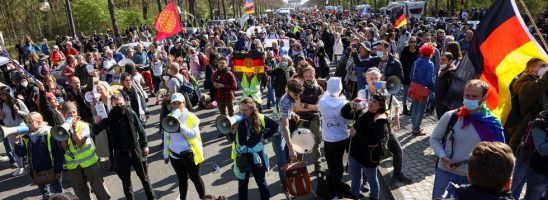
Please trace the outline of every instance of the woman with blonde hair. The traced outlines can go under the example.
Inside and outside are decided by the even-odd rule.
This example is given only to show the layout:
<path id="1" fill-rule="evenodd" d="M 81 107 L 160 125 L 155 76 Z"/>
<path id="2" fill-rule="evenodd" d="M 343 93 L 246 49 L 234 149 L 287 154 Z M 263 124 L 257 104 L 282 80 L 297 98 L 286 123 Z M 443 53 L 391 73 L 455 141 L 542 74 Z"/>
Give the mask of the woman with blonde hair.
<path id="1" fill-rule="evenodd" d="M 95 87 L 99 97 L 95 99 L 91 102 L 91 110 L 94 118 L 102 119 L 106 117 L 112 108 L 110 98 L 113 95 L 107 83 L 107 85 L 100 83 Z M 112 170 L 114 166 L 112 155 L 110 144 L 110 138 L 107 138 L 112 134 L 97 134 L 94 139 L 96 147 L 96 152 L 98 156 L 102 158 L 109 157 L 111 165 Z M 108 129 L 103 130 L 103 132 L 107 133 Z"/>
<path id="2" fill-rule="evenodd" d="M 239 109 L 241 114 L 244 119 L 240 122 L 232 126 L 233 138 L 232 153 L 231 158 L 234 160 L 233 171 L 238 179 L 238 192 L 240 200 L 244 200 L 248 199 L 248 185 L 251 172 L 258 186 L 260 193 L 260 198 L 263 200 L 270 198 L 270 194 L 265 177 L 265 173 L 269 168 L 269 159 L 264 148 L 262 141 L 263 139 L 267 139 L 277 132 L 279 123 L 259 113 L 257 105 L 253 99 L 249 97 L 245 97 L 240 103 Z M 238 159 L 243 159 L 250 165 L 240 166 L 237 164 L 242 162 Z"/>

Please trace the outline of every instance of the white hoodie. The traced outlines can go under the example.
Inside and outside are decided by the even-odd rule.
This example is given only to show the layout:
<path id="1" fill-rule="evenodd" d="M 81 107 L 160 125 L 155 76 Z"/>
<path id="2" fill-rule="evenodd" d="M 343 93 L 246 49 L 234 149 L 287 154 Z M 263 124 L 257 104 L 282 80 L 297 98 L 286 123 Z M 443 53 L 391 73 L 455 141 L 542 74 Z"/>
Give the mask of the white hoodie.
<path id="1" fill-rule="evenodd" d="M 321 114 L 322 126 L 322 137 L 324 141 L 329 142 L 336 142 L 344 140 L 349 137 L 349 130 L 347 126 L 349 124 L 349 120 L 344 119 L 341 115 L 340 112 L 343 106 L 347 104 L 349 100 L 339 97 L 333 97 L 327 94 L 319 100 L 318 109 Z"/>

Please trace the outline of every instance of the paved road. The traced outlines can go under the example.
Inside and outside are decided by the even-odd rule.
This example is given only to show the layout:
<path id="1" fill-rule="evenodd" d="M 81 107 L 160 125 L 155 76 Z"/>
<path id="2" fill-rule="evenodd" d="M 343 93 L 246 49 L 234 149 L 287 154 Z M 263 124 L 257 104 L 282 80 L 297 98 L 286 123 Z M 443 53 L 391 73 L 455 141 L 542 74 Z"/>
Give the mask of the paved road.
<path id="1" fill-rule="evenodd" d="M 206 188 L 206 194 L 223 195 L 231 199 L 237 199 L 237 182 L 230 168 L 232 161 L 230 157 L 231 146 L 224 138 L 217 138 L 217 133 L 213 123 L 214 119 L 218 116 L 218 109 L 201 110 L 194 113 L 201 119 L 200 130 L 201 131 L 206 160 L 201 167 L 201 172 Z M 160 107 L 155 105 L 150 101 L 151 116 L 146 127 L 146 132 L 148 136 L 151 153 L 149 157 L 149 175 L 156 193 L 160 199 L 178 199 L 178 185 L 176 175 L 170 164 L 165 165 L 163 161 L 160 135 L 157 133 L 159 124 L 158 120 Z M 30 185 L 31 180 L 28 175 L 14 178 L 10 175 L 14 170 L 9 168 L 8 162 L 0 162 L 0 199 L 20 200 L 21 199 L 40 199 L 40 194 L 36 186 Z M 282 192 L 278 176 L 276 163 L 271 145 L 269 143 L 266 148 L 271 161 L 271 170 L 266 174 L 271 194 L 271 199 L 284 199 L 285 197 Z M 113 199 L 119 199 L 124 197 L 121 182 L 115 173 L 108 171 L 109 163 L 108 162 L 102 162 L 103 174 Z M 140 182 L 135 173 L 132 173 L 133 190 L 135 191 L 136 199 L 146 199 Z M 250 181 L 249 186 L 249 197 L 258 197 L 259 193 L 255 181 Z M 189 189 L 187 199 L 198 199 L 196 190 L 193 185 L 189 180 Z M 350 176 L 345 173 L 344 180 L 350 185 Z M 67 189 L 71 191 L 68 181 L 62 181 Z M 311 156 L 305 156 L 306 163 L 311 163 Z M 217 173 L 213 168 L 216 164 L 221 168 Z M 315 199 L 312 195 L 298 199 Z M 0 155 L 5 155 L 3 146 L 0 150 Z M 313 171 L 313 165 L 309 164 L 309 171 Z M 263 113 L 271 113 L 271 110 L 267 110 Z M 322 162 L 323 167 L 326 168 L 326 163 Z M 382 194 L 383 199 L 387 196 Z"/>

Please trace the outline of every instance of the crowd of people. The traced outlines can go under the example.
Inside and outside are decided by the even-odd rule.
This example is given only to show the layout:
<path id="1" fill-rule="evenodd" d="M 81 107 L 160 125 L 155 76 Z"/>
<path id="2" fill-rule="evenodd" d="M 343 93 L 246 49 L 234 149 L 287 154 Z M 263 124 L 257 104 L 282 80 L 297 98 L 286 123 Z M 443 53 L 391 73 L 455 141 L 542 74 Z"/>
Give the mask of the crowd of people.
<path id="1" fill-rule="evenodd" d="M 261 199 L 269 199 L 271 195 L 265 175 L 270 166 L 265 144 L 268 140 L 272 145 L 277 166 L 281 168 L 288 163 L 303 160 L 291 138 L 291 133 L 298 128 L 307 128 L 314 136 L 314 145 L 311 151 L 314 173 L 329 170 L 332 199 L 362 199 L 362 192 L 369 191 L 369 199 L 380 199 L 378 166 L 389 150 L 393 158 L 393 179 L 408 185 L 414 181 L 403 173 L 404 153 L 395 132 L 399 131 L 401 115 L 407 115 L 415 137 L 429 136 L 430 145 L 440 160 L 436 167 L 432 198 L 483 199 L 518 199 L 527 182 L 525 199 L 539 199 L 547 193 L 548 167 L 548 63 L 540 58 L 532 58 L 511 86 L 513 116 L 522 122 L 502 124 L 486 106 L 489 84 L 477 79 L 468 81 L 464 88 L 462 107 L 454 108 L 443 104 L 453 77 L 472 42 L 474 31 L 466 22 L 427 24 L 423 19 L 416 19 L 401 28 L 394 28 L 389 17 L 376 14 L 364 16 L 357 12 L 336 13 L 313 11 L 298 11 L 291 17 L 255 17 L 247 21 L 246 28 L 230 23 L 201 28 L 195 33 L 185 32 L 159 42 L 153 42 L 149 27 L 134 28 L 126 32 L 137 45 L 120 52 L 112 33 L 56 38 L 56 45 L 50 48 L 46 39 L 39 47 L 28 35 L 18 47 L 19 57 L 1 68 L 3 85 L 0 89 L 2 127 L 29 127 L 29 133 L 7 135 L 3 142 L 7 155 L 0 158 L 15 168 L 14 177 L 30 174 L 45 200 L 63 192 L 62 177 L 67 176 L 78 199 L 90 199 L 90 188 L 98 199 L 111 199 L 99 166 L 101 160 L 109 160 L 111 169 L 120 177 L 126 199 L 134 199 L 130 173 L 132 168 L 141 180 L 147 199 L 158 199 L 151 184 L 146 158 L 150 153 L 144 128 L 150 115 L 147 103 L 155 96 L 155 105 L 161 105 L 160 121 L 171 116 L 179 122 L 179 127 L 174 131 L 161 127 L 164 164 L 171 164 L 177 176 L 180 196 L 185 200 L 188 189 L 188 178 L 193 182 L 200 199 L 213 199 L 200 175 L 200 165 L 208 158 L 203 149 L 199 118 L 193 113 L 197 107 L 218 108 L 221 115 L 231 116 L 240 115 L 243 119 L 232 126 L 230 135 L 218 134 L 232 142 L 233 173 L 238 181 L 238 199 L 248 199 L 248 185 L 251 173 L 258 186 Z M 252 72 L 235 72 L 234 53 L 260 54 L 265 67 Z M 403 90 L 393 95 L 382 83 L 393 77 L 401 81 Z M 431 133 L 422 128 L 424 116 L 437 114 L 438 123 Z M 278 170 L 282 190 L 287 198 L 292 198 L 286 189 L 284 170 Z M 342 181 L 346 164 L 349 169 L 352 185 L 348 189 Z M 59 127 L 65 127 L 69 137 L 60 140 Z M 418 86 L 429 89 L 427 95 L 419 96 Z M 349 155 L 348 164 L 342 159 L 346 151 Z M 327 164 L 327 169 L 322 169 L 322 157 Z M 273 115 L 261 114 L 271 108 Z M 61 74 L 52 73 L 61 68 Z M 263 102 L 263 90 L 267 101 Z"/>

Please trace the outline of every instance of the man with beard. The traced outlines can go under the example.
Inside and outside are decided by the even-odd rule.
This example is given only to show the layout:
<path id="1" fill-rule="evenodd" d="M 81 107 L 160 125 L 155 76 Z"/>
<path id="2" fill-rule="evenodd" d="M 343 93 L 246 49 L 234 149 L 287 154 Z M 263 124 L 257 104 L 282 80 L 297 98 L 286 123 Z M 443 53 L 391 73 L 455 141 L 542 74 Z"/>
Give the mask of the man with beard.
<path id="1" fill-rule="evenodd" d="M 84 94 L 85 96 L 85 89 L 81 87 L 81 83 L 79 78 L 75 76 L 72 76 L 69 80 L 69 88 L 67 91 L 67 96 L 65 101 L 75 101 L 77 105 L 78 109 L 78 113 L 80 114 L 82 120 L 88 122 L 92 122 L 92 114 L 90 109 L 87 105 L 85 101 Z"/>
<path id="2" fill-rule="evenodd" d="M 156 199 L 148 174 L 146 157 L 149 153 L 148 143 L 143 124 L 136 113 L 127 105 L 125 99 L 119 94 L 111 96 L 111 102 L 113 107 L 109 113 L 107 118 L 100 120 L 95 120 L 96 124 L 93 128 L 93 133 L 101 133 L 102 130 L 107 128 L 111 131 L 109 133 L 113 143 L 113 153 L 116 166 L 115 170 L 122 182 L 124 192 L 126 199 L 131 200 L 135 199 L 133 192 L 131 180 L 131 167 L 132 165 L 142 183 L 147 199 Z"/>
<path id="3" fill-rule="evenodd" d="M 218 66 L 218 70 L 213 73 L 212 77 L 213 85 L 216 89 L 215 95 L 215 99 L 217 102 L 221 115 L 227 115 L 227 109 L 229 117 L 234 115 L 233 103 L 234 97 L 234 93 L 237 88 L 237 84 L 233 73 L 227 70 L 227 58 L 221 57 L 217 60 Z M 219 135 L 219 137 L 223 137 L 225 135 Z"/>
<path id="4" fill-rule="evenodd" d="M 320 157 L 321 157 L 319 145 L 322 140 L 320 129 L 320 116 L 318 108 L 318 102 L 320 98 L 324 91 L 317 83 L 315 77 L 315 71 L 313 67 L 308 66 L 303 69 L 302 73 L 304 80 L 304 90 L 300 98 L 300 103 L 295 103 L 294 110 L 299 116 L 301 120 L 297 124 L 297 128 L 307 128 L 314 134 L 315 144 L 312 150 L 312 158 L 313 156 L 315 170 L 316 172 L 320 170 Z"/>

